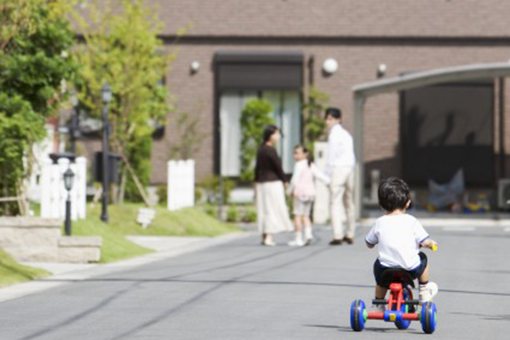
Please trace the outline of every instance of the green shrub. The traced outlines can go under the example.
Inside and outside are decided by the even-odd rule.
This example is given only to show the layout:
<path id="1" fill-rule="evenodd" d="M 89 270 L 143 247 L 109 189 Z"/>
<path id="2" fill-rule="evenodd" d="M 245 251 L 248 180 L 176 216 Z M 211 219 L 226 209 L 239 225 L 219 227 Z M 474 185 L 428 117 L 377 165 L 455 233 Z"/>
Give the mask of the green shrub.
<path id="1" fill-rule="evenodd" d="M 209 176 L 199 185 L 204 188 L 207 193 L 208 198 L 213 197 L 217 198 L 219 190 L 219 185 L 220 185 L 218 176 Z M 224 178 L 223 181 L 223 192 L 224 204 L 228 203 L 230 198 L 230 194 L 236 185 L 236 182 L 232 180 Z"/>
<path id="2" fill-rule="evenodd" d="M 314 143 L 318 140 L 324 139 L 325 127 L 325 122 L 322 114 L 328 105 L 329 99 L 329 95 L 321 91 L 314 87 L 312 87 L 309 94 L 308 101 L 303 105 L 304 115 L 304 137 L 305 145 L 309 150 L 310 154 L 314 155 Z"/>
<path id="3" fill-rule="evenodd" d="M 163 206 L 166 206 L 167 204 L 167 185 L 159 185 L 157 189 L 157 193 L 159 200 L 159 204 Z"/>
<path id="4" fill-rule="evenodd" d="M 238 220 L 238 211 L 236 206 L 229 206 L 227 211 L 227 215 L 226 218 L 227 222 L 237 222 Z"/>
<path id="5" fill-rule="evenodd" d="M 244 215 L 243 218 L 243 222 L 248 223 L 254 223 L 257 219 L 257 214 L 255 210 L 253 209 L 249 209 L 247 210 L 246 210 Z"/>
<path id="6" fill-rule="evenodd" d="M 217 211 L 215 207 L 213 206 L 207 205 L 209 206 L 206 206 L 204 210 L 207 215 L 214 217 L 216 217 L 217 213 Z"/>
<path id="7" fill-rule="evenodd" d="M 202 200 L 204 195 L 204 191 L 201 187 L 197 186 L 195 186 L 194 194 L 195 196 L 195 203 L 202 203 Z"/>
<path id="8" fill-rule="evenodd" d="M 258 147 L 262 141 L 262 133 L 266 125 L 275 124 L 272 115 L 273 108 L 267 100 L 259 99 L 254 99 L 247 102 L 242 112 L 240 121 L 241 125 L 241 173 L 240 178 L 244 181 L 252 181 L 254 176 L 254 167 L 255 159 Z"/>

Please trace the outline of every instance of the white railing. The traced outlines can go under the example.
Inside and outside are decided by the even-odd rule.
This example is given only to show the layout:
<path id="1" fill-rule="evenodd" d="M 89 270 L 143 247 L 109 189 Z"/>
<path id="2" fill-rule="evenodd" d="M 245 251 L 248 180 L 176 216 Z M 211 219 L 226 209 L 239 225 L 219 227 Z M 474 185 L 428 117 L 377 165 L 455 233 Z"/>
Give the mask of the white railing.
<path id="1" fill-rule="evenodd" d="M 64 186 L 63 175 L 66 170 L 70 167 L 74 174 L 73 186 L 70 192 L 71 198 L 71 217 L 73 220 L 86 218 L 86 189 L 87 161 L 85 157 L 77 157 L 75 163 L 70 163 L 68 159 L 62 158 L 58 160 L 58 164 L 54 164 L 49 158 L 43 160 L 41 168 L 41 175 L 40 179 L 41 191 L 40 197 L 41 201 L 41 217 L 46 218 L 55 218 L 64 219 L 65 215 L 65 202 L 67 198 L 67 192 Z"/>
<path id="2" fill-rule="evenodd" d="M 172 160 L 168 162 L 167 200 L 168 204 L 168 210 L 175 210 L 194 206 L 195 200 L 194 201 L 195 183 L 195 164 L 194 160 Z"/>

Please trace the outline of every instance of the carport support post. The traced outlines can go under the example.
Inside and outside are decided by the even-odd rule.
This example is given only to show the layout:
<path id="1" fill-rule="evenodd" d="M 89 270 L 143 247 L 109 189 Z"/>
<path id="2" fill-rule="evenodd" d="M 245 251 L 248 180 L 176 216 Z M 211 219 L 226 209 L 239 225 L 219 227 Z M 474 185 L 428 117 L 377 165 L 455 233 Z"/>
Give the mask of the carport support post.
<path id="1" fill-rule="evenodd" d="M 354 145 L 354 149 L 356 157 L 355 178 L 355 197 L 356 219 L 359 220 L 363 215 L 364 177 L 364 161 L 363 150 L 364 146 L 363 141 L 364 138 L 363 131 L 364 112 L 365 96 L 355 93 L 354 96 L 354 112 L 353 121 L 354 129 L 353 133 Z"/>

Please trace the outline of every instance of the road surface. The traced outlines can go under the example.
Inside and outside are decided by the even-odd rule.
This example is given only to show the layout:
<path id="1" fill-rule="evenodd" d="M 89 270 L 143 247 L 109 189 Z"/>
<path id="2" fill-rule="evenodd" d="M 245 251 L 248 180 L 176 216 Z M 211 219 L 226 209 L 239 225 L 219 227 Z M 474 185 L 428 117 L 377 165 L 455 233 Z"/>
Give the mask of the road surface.
<path id="1" fill-rule="evenodd" d="M 258 246 L 258 237 L 252 236 L 236 240 L 226 244 L 109 275 L 66 284 L 47 291 L 0 303 L 0 339 L 291 339 L 425 339 L 418 322 L 414 322 L 407 331 L 399 331 L 392 324 L 370 320 L 362 333 L 352 332 L 349 325 L 349 305 L 354 298 L 362 298 L 370 305 L 373 292 L 372 264 L 377 251 L 367 249 L 362 241 L 367 228 L 359 228 L 354 246 L 328 246 L 331 230 L 324 228 L 317 228 L 318 242 L 309 247 L 291 248 L 283 245 L 287 235 L 279 236 L 280 245 L 273 248 Z M 510 325 L 510 230 L 501 227 L 459 228 L 430 227 L 427 231 L 441 244 L 438 253 L 428 253 L 432 271 L 432 280 L 439 284 L 440 292 L 435 300 L 439 311 L 439 325 L 431 339 L 507 339 Z"/>

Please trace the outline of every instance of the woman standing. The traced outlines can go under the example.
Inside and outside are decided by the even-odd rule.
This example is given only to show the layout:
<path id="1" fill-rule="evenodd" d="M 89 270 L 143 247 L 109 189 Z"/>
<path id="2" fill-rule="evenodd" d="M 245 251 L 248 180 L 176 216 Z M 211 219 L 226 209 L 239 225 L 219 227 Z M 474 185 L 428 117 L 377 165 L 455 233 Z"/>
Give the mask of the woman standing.
<path id="1" fill-rule="evenodd" d="M 276 151 L 275 146 L 281 137 L 278 127 L 271 125 L 266 127 L 263 133 L 263 142 L 258 150 L 257 155 L 255 171 L 256 193 L 258 224 L 258 229 L 262 236 L 262 244 L 268 246 L 274 246 L 273 234 L 285 231 L 289 231 L 293 229 L 289 216 L 285 199 L 284 184 L 286 180 L 282 167 L 282 163 Z"/>

